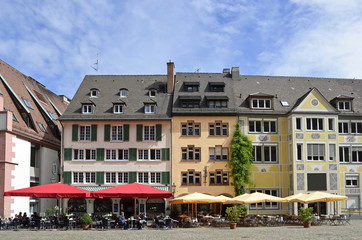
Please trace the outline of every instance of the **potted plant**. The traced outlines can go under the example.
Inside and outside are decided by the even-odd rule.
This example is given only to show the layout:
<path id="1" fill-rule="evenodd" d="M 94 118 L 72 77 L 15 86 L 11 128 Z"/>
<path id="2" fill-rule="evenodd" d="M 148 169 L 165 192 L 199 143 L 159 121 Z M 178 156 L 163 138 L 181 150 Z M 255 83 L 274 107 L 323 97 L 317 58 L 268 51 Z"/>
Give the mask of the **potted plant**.
<path id="1" fill-rule="evenodd" d="M 310 228 L 311 226 L 311 222 L 314 216 L 314 214 L 312 214 L 313 208 L 311 207 L 307 208 L 301 207 L 298 212 L 301 220 L 303 222 L 304 228 Z"/>
<path id="2" fill-rule="evenodd" d="M 237 222 L 239 221 L 239 217 L 241 213 L 241 209 L 237 206 L 232 206 L 234 207 L 227 207 L 226 210 L 226 219 L 229 223 L 230 225 L 230 229 L 235 229 L 236 227 Z"/>
<path id="3" fill-rule="evenodd" d="M 80 224 L 82 224 L 83 230 L 87 230 L 92 222 L 92 218 L 88 215 L 90 214 L 85 213 L 80 219 L 79 222 L 80 220 Z"/>

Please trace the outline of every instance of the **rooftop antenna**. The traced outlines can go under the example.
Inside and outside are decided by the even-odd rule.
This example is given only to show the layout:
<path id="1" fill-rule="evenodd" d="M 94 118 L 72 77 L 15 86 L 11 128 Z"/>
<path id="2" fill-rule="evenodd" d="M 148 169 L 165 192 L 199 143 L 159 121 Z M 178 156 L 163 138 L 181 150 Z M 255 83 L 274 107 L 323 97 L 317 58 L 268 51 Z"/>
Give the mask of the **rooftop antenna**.
<path id="1" fill-rule="evenodd" d="M 199 73 L 200 69 L 199 67 L 198 69 L 196 69 L 195 73 Z"/>
<path id="2" fill-rule="evenodd" d="M 99 53 L 97 53 L 97 58 L 95 63 L 91 66 L 94 70 L 98 72 L 98 57 Z"/>

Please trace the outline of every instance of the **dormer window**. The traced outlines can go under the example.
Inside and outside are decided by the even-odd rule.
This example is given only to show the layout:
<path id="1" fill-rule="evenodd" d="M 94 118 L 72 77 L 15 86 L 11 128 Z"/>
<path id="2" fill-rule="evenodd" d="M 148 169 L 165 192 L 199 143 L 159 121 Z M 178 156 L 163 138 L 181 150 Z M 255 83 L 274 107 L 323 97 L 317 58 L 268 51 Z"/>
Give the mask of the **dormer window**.
<path id="1" fill-rule="evenodd" d="M 210 87 L 210 91 L 213 92 L 224 92 L 225 83 L 223 82 L 211 82 L 209 83 Z"/>
<path id="2" fill-rule="evenodd" d="M 98 97 L 99 93 L 99 90 L 97 89 L 91 89 L 90 94 L 91 97 Z"/>
<path id="3" fill-rule="evenodd" d="M 226 96 L 206 96 L 207 102 L 208 104 L 208 108 L 227 108 L 228 106 L 228 97 Z"/>
<path id="4" fill-rule="evenodd" d="M 185 108 L 200 108 L 200 104 L 201 98 L 200 96 L 181 96 L 179 97 L 180 107 Z"/>
<path id="5" fill-rule="evenodd" d="M 122 98 L 126 98 L 128 93 L 128 90 L 126 89 L 121 89 L 120 92 L 120 97 Z"/>
<path id="6" fill-rule="evenodd" d="M 249 107 L 252 109 L 264 110 L 273 109 L 273 100 L 274 96 L 272 95 L 258 92 L 256 93 L 250 94 L 247 99 L 247 100 L 249 103 Z"/>
<path id="7" fill-rule="evenodd" d="M 352 110 L 351 105 L 351 101 L 339 101 L 338 104 L 338 110 L 345 111 L 350 111 Z"/>
<path id="8" fill-rule="evenodd" d="M 199 82 L 186 82 L 184 83 L 185 91 L 188 92 L 198 92 L 199 90 Z"/>
<path id="9" fill-rule="evenodd" d="M 113 107 L 113 113 L 116 114 L 122 114 L 123 112 L 124 104 L 114 104 Z"/>
<path id="10" fill-rule="evenodd" d="M 252 102 L 252 108 L 261 109 L 271 109 L 271 100 L 267 99 L 253 99 Z"/>
<path id="11" fill-rule="evenodd" d="M 156 97 L 157 91 L 156 89 L 153 89 L 149 90 L 149 97 Z"/>
<path id="12" fill-rule="evenodd" d="M 82 113 L 85 114 L 92 114 L 93 112 L 94 105 L 92 104 L 83 104 L 82 107 Z"/>
<path id="13" fill-rule="evenodd" d="M 151 114 L 155 113 L 155 104 L 145 104 L 145 113 L 147 114 Z"/>

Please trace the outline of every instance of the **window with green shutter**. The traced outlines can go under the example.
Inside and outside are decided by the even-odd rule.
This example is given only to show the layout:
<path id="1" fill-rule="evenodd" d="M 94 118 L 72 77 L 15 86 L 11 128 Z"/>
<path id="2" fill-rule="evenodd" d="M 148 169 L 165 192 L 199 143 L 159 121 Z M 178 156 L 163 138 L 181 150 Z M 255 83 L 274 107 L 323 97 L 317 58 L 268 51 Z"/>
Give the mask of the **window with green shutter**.
<path id="1" fill-rule="evenodd" d="M 128 177 L 129 175 L 129 183 L 133 183 L 137 182 L 137 172 L 129 172 Z"/>
<path id="2" fill-rule="evenodd" d="M 63 174 L 63 180 L 64 184 L 71 184 L 72 182 L 72 173 L 68 171 L 65 171 Z"/>
<path id="3" fill-rule="evenodd" d="M 129 148 L 129 161 L 136 161 L 137 159 L 137 148 Z"/>
<path id="4" fill-rule="evenodd" d="M 143 141 L 143 125 L 141 124 L 137 124 L 137 134 L 136 138 L 137 136 L 136 140 L 139 141 Z"/>
<path id="5" fill-rule="evenodd" d="M 64 148 L 64 161 L 67 161 L 72 160 L 72 148 Z"/>
<path id="6" fill-rule="evenodd" d="M 163 148 L 162 151 L 162 161 L 169 161 L 170 159 L 170 149 L 168 148 Z"/>
<path id="7" fill-rule="evenodd" d="M 72 141 L 78 141 L 78 126 L 80 125 L 76 124 L 73 124 L 72 127 Z"/>
<path id="8" fill-rule="evenodd" d="M 104 172 L 96 172 L 96 184 L 104 184 Z"/>
<path id="9" fill-rule="evenodd" d="M 104 141 L 110 141 L 110 126 L 111 125 L 108 124 L 104 125 Z"/>
<path id="10" fill-rule="evenodd" d="M 96 156 L 97 154 L 96 158 L 97 162 L 99 160 L 104 160 L 104 148 L 97 148 L 96 151 Z"/>
<path id="11" fill-rule="evenodd" d="M 162 172 L 162 181 L 161 179 L 162 183 L 163 184 L 170 184 L 170 172 Z"/>
<path id="12" fill-rule="evenodd" d="M 162 124 L 156 124 L 156 141 L 162 141 Z"/>
<path id="13" fill-rule="evenodd" d="M 123 125 L 124 129 L 124 139 L 122 140 L 126 141 L 129 141 L 129 124 L 125 124 Z"/>
<path id="14" fill-rule="evenodd" d="M 91 125 L 91 141 L 97 141 L 97 125 Z"/>

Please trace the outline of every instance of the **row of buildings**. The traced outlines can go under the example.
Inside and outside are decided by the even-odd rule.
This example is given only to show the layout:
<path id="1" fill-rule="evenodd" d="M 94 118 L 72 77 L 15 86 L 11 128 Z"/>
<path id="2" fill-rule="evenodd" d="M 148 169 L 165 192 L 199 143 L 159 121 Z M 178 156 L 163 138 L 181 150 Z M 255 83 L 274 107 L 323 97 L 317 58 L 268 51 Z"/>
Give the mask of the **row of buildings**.
<path id="1" fill-rule="evenodd" d="M 241 130 L 253 142 L 255 159 L 252 168 L 252 185 L 248 187 L 249 192 L 258 191 L 281 197 L 297 193 L 304 193 L 319 190 L 349 196 L 350 200 L 341 203 L 321 204 L 320 209 L 322 213 L 329 213 L 346 208 L 361 208 L 362 140 L 362 80 L 351 79 L 261 76 L 240 75 L 239 68 L 223 69 L 222 73 L 175 73 L 174 63 L 168 62 L 166 75 L 86 75 L 67 109 L 55 122 L 61 125 L 60 175 L 63 182 L 93 191 L 117 185 L 138 182 L 173 192 L 175 198 L 191 192 L 197 192 L 234 197 L 232 178 L 227 164 L 230 157 L 230 145 L 236 125 L 240 123 Z M 65 199 L 64 204 L 69 211 L 110 212 L 117 214 L 121 211 L 133 214 L 133 199 L 91 199 L 83 200 Z M 296 212 L 296 204 L 262 203 L 248 206 L 251 212 L 276 213 Z M 166 199 L 137 199 L 137 211 L 146 212 L 156 207 L 162 211 L 168 207 Z M 218 211 L 217 205 L 211 211 Z"/>

